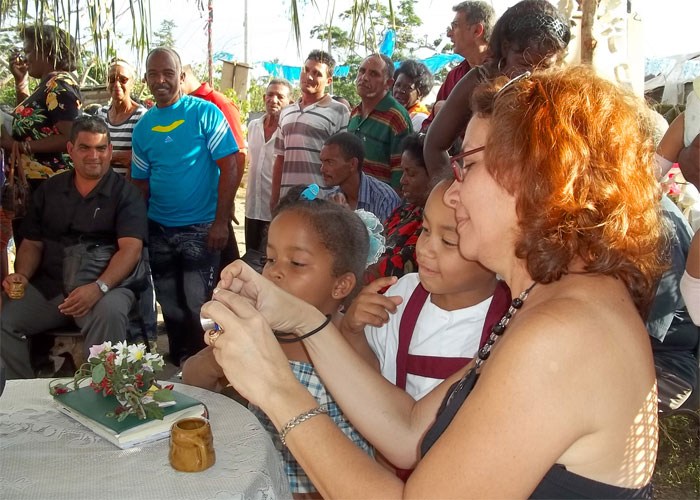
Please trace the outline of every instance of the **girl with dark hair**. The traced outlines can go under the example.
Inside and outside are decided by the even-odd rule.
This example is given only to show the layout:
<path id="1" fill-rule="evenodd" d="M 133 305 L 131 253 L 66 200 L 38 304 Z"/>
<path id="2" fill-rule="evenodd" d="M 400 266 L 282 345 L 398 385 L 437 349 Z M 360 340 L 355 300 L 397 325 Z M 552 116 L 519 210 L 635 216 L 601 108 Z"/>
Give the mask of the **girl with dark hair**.
<path id="1" fill-rule="evenodd" d="M 489 43 L 490 58 L 482 66 L 478 66 L 469 71 L 456 85 L 428 129 L 424 151 L 425 157 L 431 177 L 449 170 L 448 150 L 455 140 L 462 135 L 472 113 L 470 100 L 473 91 L 481 83 L 502 76 L 513 77 L 528 71 L 547 68 L 558 64 L 562 58 L 570 40 L 570 32 L 569 23 L 548 0 L 523 0 L 508 9 L 495 24 Z"/>
<path id="2" fill-rule="evenodd" d="M 326 200 L 316 198 L 312 186 L 293 186 L 275 209 L 268 233 L 265 265 L 261 275 L 281 289 L 322 312 L 326 317 L 325 326 L 330 320 L 339 323 L 342 316 L 339 311 L 344 304 L 348 304 L 359 288 L 370 250 L 370 239 L 367 228 L 360 217 L 348 208 Z M 292 332 L 279 327 L 276 335 L 296 377 L 329 412 L 332 419 L 345 435 L 363 451 L 371 455 L 373 451 L 366 441 L 349 423 L 315 372 L 305 348 Z M 250 407 L 252 411 L 270 433 L 273 441 L 282 454 L 292 493 L 299 498 L 306 494 L 316 493 L 317 489 L 280 439 L 273 424 L 259 407 Z M 183 368 L 183 382 L 214 390 L 224 387 L 218 382 L 225 374 L 213 358 L 211 346 L 187 360 Z M 239 260 L 230 266 L 244 265 Z"/>

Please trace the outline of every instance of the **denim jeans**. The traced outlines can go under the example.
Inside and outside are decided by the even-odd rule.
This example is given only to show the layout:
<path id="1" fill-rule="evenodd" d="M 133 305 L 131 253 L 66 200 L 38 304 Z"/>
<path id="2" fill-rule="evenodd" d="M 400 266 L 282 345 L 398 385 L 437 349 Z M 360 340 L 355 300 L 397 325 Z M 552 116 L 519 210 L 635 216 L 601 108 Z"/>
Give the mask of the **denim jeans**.
<path id="1" fill-rule="evenodd" d="M 138 303 L 136 311 L 130 314 L 129 323 L 127 330 L 127 341 L 135 343 L 153 341 L 157 341 L 157 313 L 155 304 L 156 300 L 152 275 L 150 267 L 150 258 L 147 263 L 148 275 L 148 287 L 135 296 Z"/>
<path id="2" fill-rule="evenodd" d="M 220 252 L 208 247 L 208 233 L 212 223 L 204 223 L 178 227 L 166 227 L 149 219 L 149 252 L 151 268 L 158 302 L 160 303 L 168 336 L 170 357 L 175 364 L 179 364 L 183 358 L 194 354 L 205 347 L 202 329 L 199 321 L 201 305 L 210 299 L 217 278 L 215 274 L 219 264 Z"/>

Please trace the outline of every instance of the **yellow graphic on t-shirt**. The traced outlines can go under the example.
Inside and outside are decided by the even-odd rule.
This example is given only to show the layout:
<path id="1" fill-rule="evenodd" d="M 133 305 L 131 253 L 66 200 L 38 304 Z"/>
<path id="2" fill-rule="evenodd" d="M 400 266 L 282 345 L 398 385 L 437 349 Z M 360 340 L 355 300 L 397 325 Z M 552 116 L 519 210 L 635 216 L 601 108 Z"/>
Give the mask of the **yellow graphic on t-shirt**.
<path id="1" fill-rule="evenodd" d="M 160 125 L 152 127 L 152 131 L 165 133 L 170 132 L 179 126 L 184 123 L 185 120 L 178 120 L 167 126 L 162 126 Z"/>

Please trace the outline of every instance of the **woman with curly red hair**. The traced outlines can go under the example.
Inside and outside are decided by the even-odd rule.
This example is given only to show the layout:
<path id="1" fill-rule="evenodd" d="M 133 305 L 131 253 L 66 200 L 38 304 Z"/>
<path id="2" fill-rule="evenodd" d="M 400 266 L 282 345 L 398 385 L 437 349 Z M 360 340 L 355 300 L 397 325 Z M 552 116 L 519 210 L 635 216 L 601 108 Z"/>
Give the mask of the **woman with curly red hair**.
<path id="1" fill-rule="evenodd" d="M 323 314 L 281 292 L 242 263 L 234 263 L 225 270 L 213 300 L 201 310 L 224 330 L 207 337 L 227 377 L 241 394 L 262 408 L 281 431 L 286 444 L 325 497 L 447 498 L 651 498 L 650 482 L 657 451 L 657 403 L 654 367 L 648 336 L 639 312 L 646 307 L 663 268 L 662 256 L 665 239 L 659 202 L 660 192 L 652 171 L 654 149 L 642 102 L 585 68 L 521 75 L 498 90 L 492 85 L 477 92 L 459 163 L 453 165 L 457 180 L 444 196 L 456 209 L 460 253 L 504 277 L 515 298 L 474 361 L 417 402 L 366 367 L 331 324 L 322 328 Z M 380 452 L 397 466 L 416 469 L 405 484 L 352 447 L 291 374 L 270 328 L 296 332 L 303 340 L 321 378 L 352 423 Z"/>

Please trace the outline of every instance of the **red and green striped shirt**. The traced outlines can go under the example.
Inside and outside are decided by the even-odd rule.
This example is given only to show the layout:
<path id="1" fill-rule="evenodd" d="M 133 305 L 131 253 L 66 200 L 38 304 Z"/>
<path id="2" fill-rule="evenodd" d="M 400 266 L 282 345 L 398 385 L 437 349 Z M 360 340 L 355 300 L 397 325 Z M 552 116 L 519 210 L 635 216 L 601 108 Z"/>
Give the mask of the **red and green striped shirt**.
<path id="1" fill-rule="evenodd" d="M 400 165 L 401 157 L 401 146 L 405 137 L 413 131 L 411 120 L 405 108 L 394 99 L 389 91 L 365 119 L 361 112 L 361 104 L 352 110 L 347 130 L 362 139 L 365 147 L 365 156 L 363 168 L 363 172 L 384 182 L 396 188 L 400 187 L 400 179 L 402 174 Z"/>

